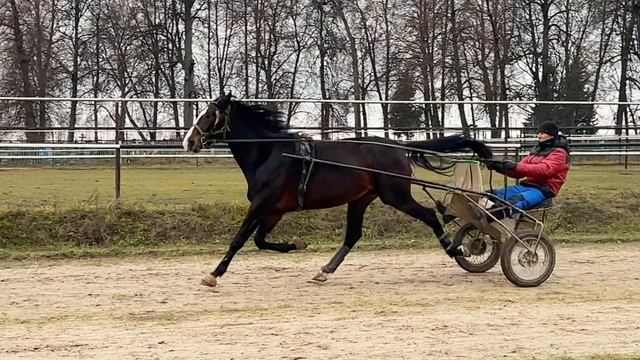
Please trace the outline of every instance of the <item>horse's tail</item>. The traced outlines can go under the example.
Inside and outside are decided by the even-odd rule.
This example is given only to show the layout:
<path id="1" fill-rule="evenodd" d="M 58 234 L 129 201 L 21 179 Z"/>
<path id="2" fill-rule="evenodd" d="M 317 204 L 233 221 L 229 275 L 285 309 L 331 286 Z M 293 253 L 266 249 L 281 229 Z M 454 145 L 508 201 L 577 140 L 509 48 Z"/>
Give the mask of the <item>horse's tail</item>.
<path id="1" fill-rule="evenodd" d="M 481 158 L 488 159 L 492 157 L 492 152 L 490 148 L 482 142 L 464 137 L 459 135 L 455 135 L 424 141 L 412 141 L 405 143 L 408 147 L 440 153 L 448 153 L 467 149 L 471 150 Z M 438 172 L 446 170 L 445 166 L 435 166 L 426 158 L 425 153 L 416 150 L 410 152 L 411 162 L 421 167 L 429 169 Z"/>
<path id="2" fill-rule="evenodd" d="M 459 135 L 455 135 L 424 141 L 412 141 L 405 143 L 409 147 L 436 152 L 447 153 L 467 149 L 471 150 L 481 158 L 488 159 L 492 157 L 492 152 L 490 148 L 482 142 L 464 137 Z M 414 153 L 421 153 L 418 151 L 412 151 L 412 155 Z"/>

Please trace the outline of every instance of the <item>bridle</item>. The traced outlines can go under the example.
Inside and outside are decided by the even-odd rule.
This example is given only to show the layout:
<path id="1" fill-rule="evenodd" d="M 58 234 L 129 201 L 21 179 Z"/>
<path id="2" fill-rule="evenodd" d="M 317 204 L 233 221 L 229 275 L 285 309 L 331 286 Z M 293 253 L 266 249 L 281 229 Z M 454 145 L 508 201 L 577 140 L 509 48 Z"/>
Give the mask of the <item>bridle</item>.
<path id="1" fill-rule="evenodd" d="M 218 120 L 214 123 L 214 127 L 219 121 L 223 121 L 223 126 L 216 130 L 212 132 L 205 132 L 197 123 L 193 125 L 196 130 L 200 133 L 202 147 L 205 148 L 205 145 L 209 142 L 208 138 L 211 138 L 217 135 L 222 134 L 222 140 L 226 140 L 227 135 L 230 131 L 230 120 L 231 102 L 222 112 L 216 105 L 216 120 Z M 216 140 L 212 138 L 213 142 Z"/>

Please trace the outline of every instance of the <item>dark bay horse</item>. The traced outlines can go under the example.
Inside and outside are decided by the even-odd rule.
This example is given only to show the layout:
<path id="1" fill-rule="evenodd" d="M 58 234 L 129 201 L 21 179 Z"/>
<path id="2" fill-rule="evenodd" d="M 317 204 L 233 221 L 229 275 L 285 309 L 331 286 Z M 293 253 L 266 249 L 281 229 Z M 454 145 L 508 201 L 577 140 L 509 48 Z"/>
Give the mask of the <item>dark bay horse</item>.
<path id="1" fill-rule="evenodd" d="M 281 244 L 267 242 L 266 238 L 286 212 L 302 210 L 328 208 L 348 204 L 346 234 L 343 245 L 313 280 L 325 281 L 328 274 L 333 274 L 361 236 L 364 213 L 372 201 L 378 198 L 384 203 L 421 221 L 431 227 L 449 256 L 467 256 L 464 248 L 448 239 L 433 209 L 425 208 L 412 197 L 410 180 L 327 164 L 316 164 L 309 168 L 309 162 L 282 155 L 299 153 L 302 137 L 287 130 L 281 113 L 259 105 L 249 105 L 233 99 L 230 94 L 220 97 L 208 107 L 185 136 L 183 146 L 187 151 L 198 152 L 203 146 L 203 138 L 226 141 L 248 184 L 249 209 L 225 256 L 213 272 L 202 280 L 203 285 L 215 286 L 218 278 L 225 273 L 232 259 L 252 234 L 256 232 L 254 241 L 258 248 L 286 252 L 303 248 L 305 243 Z M 439 152 L 447 152 L 470 149 L 483 158 L 491 158 L 491 150 L 481 142 L 457 136 L 452 136 L 426 141 L 399 142 L 377 137 L 359 138 L 349 142 L 308 141 L 316 158 L 408 176 L 412 175 L 412 165 L 425 165 L 424 158 L 420 152 L 382 145 L 393 144 Z M 253 139 L 267 139 L 260 141 L 249 141 Z"/>

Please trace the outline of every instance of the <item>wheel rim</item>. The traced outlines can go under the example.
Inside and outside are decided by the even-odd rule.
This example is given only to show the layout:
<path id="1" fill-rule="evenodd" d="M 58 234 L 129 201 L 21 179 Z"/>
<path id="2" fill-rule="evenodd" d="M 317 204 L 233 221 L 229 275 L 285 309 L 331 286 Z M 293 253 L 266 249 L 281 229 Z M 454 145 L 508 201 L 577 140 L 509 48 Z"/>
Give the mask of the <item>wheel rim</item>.
<path id="1" fill-rule="evenodd" d="M 476 229 L 473 230 L 466 233 L 462 244 L 469 249 L 471 256 L 465 258 L 466 261 L 472 264 L 482 264 L 488 260 L 495 248 L 495 242 L 487 235 Z"/>
<path id="2" fill-rule="evenodd" d="M 514 273 L 523 280 L 528 281 L 536 280 L 545 274 L 550 263 L 550 251 L 547 244 L 541 241 L 538 244 L 535 251 L 529 250 L 520 242 L 518 240 L 514 246 L 509 259 Z M 537 240 L 538 239 L 527 238 L 522 240 L 530 247 L 533 247 Z"/>

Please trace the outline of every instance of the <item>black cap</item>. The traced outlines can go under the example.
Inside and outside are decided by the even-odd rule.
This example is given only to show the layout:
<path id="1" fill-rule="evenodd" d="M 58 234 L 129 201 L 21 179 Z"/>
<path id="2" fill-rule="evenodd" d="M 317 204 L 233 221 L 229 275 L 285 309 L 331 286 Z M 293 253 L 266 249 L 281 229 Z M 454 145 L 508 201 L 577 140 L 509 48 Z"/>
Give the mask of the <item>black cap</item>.
<path id="1" fill-rule="evenodd" d="M 539 126 L 538 131 L 541 132 L 557 137 L 559 135 L 559 131 L 558 127 L 555 122 L 550 121 L 546 121 Z"/>

